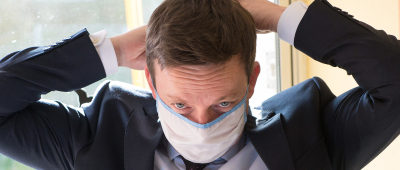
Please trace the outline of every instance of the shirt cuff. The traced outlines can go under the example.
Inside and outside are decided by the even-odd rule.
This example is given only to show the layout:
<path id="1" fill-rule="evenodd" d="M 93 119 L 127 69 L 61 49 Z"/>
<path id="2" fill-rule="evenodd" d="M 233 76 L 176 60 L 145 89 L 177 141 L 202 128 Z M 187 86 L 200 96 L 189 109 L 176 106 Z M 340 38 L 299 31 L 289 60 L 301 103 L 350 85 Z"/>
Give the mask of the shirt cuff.
<path id="1" fill-rule="evenodd" d="M 279 20 L 277 30 L 278 36 L 283 40 L 287 42 L 292 45 L 294 45 L 294 40 L 297 29 L 302 19 L 306 12 L 308 7 L 305 3 L 299 1 L 293 3 L 286 8 L 281 17 Z"/>
<path id="2" fill-rule="evenodd" d="M 106 76 L 108 76 L 117 72 L 118 72 L 118 64 L 116 54 L 112 43 L 110 39 L 106 38 L 107 32 L 103 30 L 90 35 L 89 36 L 99 55 L 106 73 Z"/>

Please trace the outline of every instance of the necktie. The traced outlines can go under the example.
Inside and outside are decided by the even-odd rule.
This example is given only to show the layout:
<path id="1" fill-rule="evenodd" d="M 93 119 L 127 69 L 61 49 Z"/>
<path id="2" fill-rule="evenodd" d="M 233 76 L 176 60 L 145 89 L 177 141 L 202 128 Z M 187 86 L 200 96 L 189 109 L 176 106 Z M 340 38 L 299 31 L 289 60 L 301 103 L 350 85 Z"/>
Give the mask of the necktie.
<path id="1" fill-rule="evenodd" d="M 200 163 L 195 163 L 185 159 L 183 156 L 181 156 L 184 163 L 186 167 L 186 170 L 203 170 L 209 163 L 202 164 Z"/>

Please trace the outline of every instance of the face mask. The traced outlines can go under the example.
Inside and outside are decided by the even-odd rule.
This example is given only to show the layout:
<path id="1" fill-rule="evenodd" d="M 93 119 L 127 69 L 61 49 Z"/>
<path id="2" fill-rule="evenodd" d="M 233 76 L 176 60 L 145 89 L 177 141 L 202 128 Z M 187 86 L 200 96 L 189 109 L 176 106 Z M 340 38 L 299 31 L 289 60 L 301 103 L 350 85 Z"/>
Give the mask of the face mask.
<path id="1" fill-rule="evenodd" d="M 198 163 L 209 163 L 219 158 L 224 155 L 237 140 L 243 132 L 244 126 L 247 120 L 246 111 L 246 102 L 247 90 L 245 96 L 242 101 L 230 110 L 211 122 L 204 124 L 200 124 L 192 121 L 178 113 L 177 113 L 161 100 L 156 90 L 157 98 L 157 110 L 163 131 L 167 139 L 174 148 L 187 160 Z"/>

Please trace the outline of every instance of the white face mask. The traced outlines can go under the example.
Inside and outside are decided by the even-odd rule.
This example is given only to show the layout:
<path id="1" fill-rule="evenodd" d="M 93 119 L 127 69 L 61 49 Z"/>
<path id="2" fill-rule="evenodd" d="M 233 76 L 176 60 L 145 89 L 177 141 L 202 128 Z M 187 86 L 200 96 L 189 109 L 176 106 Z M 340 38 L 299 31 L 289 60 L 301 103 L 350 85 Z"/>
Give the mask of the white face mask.
<path id="1" fill-rule="evenodd" d="M 177 113 L 162 101 L 156 90 L 157 98 L 157 110 L 163 131 L 167 139 L 176 150 L 187 160 L 197 163 L 209 163 L 224 155 L 239 138 L 243 131 L 246 120 L 247 122 L 246 109 L 246 102 L 247 90 L 245 96 L 242 101 L 230 110 L 211 122 L 204 124 L 200 124 L 192 121 L 178 113 Z"/>

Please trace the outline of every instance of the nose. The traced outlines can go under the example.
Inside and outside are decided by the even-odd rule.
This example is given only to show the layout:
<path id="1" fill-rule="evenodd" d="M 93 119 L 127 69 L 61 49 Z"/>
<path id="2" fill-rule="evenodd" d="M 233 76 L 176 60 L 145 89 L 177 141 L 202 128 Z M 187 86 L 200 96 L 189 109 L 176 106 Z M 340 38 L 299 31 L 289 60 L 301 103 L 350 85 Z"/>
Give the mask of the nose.
<path id="1" fill-rule="evenodd" d="M 196 112 L 192 113 L 190 117 L 187 118 L 191 120 L 192 121 L 201 124 L 205 124 L 211 122 L 217 118 L 218 118 L 218 115 L 214 110 L 210 109 L 206 109 L 204 110 L 197 110 Z"/>

